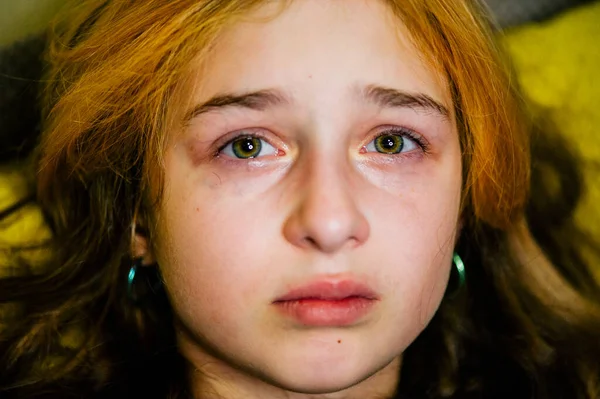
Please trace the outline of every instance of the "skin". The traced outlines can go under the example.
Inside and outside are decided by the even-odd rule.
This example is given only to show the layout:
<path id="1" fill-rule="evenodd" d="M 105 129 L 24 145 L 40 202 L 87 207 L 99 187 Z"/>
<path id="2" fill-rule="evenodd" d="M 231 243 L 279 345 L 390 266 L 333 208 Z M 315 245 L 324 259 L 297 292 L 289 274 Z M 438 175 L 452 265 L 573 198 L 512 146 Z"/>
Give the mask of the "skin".
<path id="1" fill-rule="evenodd" d="M 189 363 L 192 388 L 197 398 L 379 398 L 392 396 L 397 385 L 402 353 L 431 320 L 444 295 L 457 233 L 461 187 L 461 153 L 447 84 L 424 64 L 402 25 L 381 2 L 358 0 L 336 1 L 308 0 L 293 3 L 273 19 L 261 19 L 277 10 L 267 5 L 224 31 L 207 63 L 192 74 L 193 99 L 183 130 L 172 134 L 165 156 L 166 182 L 164 203 L 155 215 L 158 225 L 156 239 L 149 245 L 140 240 L 142 253 L 157 260 L 175 312 L 178 345 Z M 380 298 L 367 315 L 348 327 L 319 327 L 302 325 L 277 311 L 273 301 L 294 286 L 321 278 L 359 280 L 369 285 Z M 222 94 L 237 94 L 271 89 L 286 99 L 254 107 L 228 106 L 193 112 L 194 107 Z M 374 86 L 427 96 L 449 110 L 445 115 L 432 107 L 376 102 L 364 95 Z M 396 154 L 379 153 L 373 144 L 374 137 L 393 128 L 410 129 L 428 148 L 405 135 L 403 152 Z M 250 160 L 236 159 L 229 142 L 238 134 L 264 136 L 263 152 Z"/>

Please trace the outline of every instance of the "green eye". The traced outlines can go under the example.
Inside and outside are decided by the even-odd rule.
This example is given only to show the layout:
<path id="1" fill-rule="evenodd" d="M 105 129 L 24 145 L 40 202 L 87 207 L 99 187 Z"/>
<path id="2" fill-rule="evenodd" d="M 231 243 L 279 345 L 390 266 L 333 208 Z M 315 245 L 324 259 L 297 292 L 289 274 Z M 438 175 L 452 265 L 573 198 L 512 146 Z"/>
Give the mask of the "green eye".
<path id="1" fill-rule="evenodd" d="M 229 158 L 240 160 L 248 160 L 252 159 L 278 155 L 278 150 L 265 139 L 255 135 L 243 134 L 234 138 L 221 147 L 218 152 L 219 154 Z"/>
<path id="2" fill-rule="evenodd" d="M 255 137 L 242 137 L 235 140 L 231 143 L 232 151 L 235 157 L 243 159 L 254 158 L 260 154 L 262 146 L 260 138 Z"/>
<path id="3" fill-rule="evenodd" d="M 388 134 L 386 135 L 382 135 L 375 138 L 374 143 L 375 150 L 381 153 L 388 154 L 398 154 L 403 150 L 404 146 L 404 141 L 403 137 L 398 135 L 392 134 Z"/>

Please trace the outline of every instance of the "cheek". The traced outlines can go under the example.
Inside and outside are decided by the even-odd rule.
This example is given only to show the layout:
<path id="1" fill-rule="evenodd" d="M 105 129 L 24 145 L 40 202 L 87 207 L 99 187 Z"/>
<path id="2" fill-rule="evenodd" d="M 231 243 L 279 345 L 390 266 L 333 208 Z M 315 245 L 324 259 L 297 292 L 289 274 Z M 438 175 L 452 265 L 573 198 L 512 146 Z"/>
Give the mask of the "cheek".
<path id="1" fill-rule="evenodd" d="M 380 337 L 383 341 L 393 343 L 393 347 L 401 351 L 408 347 L 425 328 L 435 314 L 443 298 L 448 280 L 451 263 L 454 232 L 449 222 L 445 234 L 447 238 L 442 246 L 432 245 L 435 241 L 432 237 L 441 233 L 432 227 L 434 225 L 398 231 L 396 235 L 397 239 L 382 238 L 381 242 L 387 244 L 387 248 L 394 248 L 395 255 L 377 262 L 382 267 L 380 279 L 386 285 L 383 289 L 387 294 L 383 302 L 387 308 L 384 310 L 385 318 L 381 320 Z"/>
<path id="2" fill-rule="evenodd" d="M 384 264 L 388 267 L 383 273 L 382 280 L 388 284 L 385 291 L 390 293 L 393 305 L 396 309 L 395 313 L 401 318 L 403 323 L 409 322 L 415 329 L 422 329 L 429 321 L 435 312 L 443 296 L 447 283 L 452 256 L 455 236 L 455 224 L 448 220 L 444 223 L 439 224 L 439 219 L 434 223 L 425 224 L 422 219 L 414 223 L 409 223 L 403 218 L 406 224 L 392 235 L 387 236 L 395 239 L 382 237 L 380 242 L 388 248 L 394 248 L 394 255 L 387 258 Z M 388 231 L 393 230 L 390 226 Z"/>
<path id="3" fill-rule="evenodd" d="M 416 336 L 432 318 L 442 299 L 447 285 L 456 238 L 460 201 L 460 163 L 438 176 L 431 175 L 428 182 L 423 182 L 421 178 L 415 180 L 407 179 L 403 181 L 403 186 L 387 186 L 386 190 L 394 192 L 389 196 L 376 195 L 369 200 L 376 210 L 371 216 L 373 223 L 372 235 L 368 253 L 380 260 L 373 263 L 383 268 L 381 278 L 387 285 L 384 291 L 389 292 L 394 309 L 389 313 L 394 315 L 393 323 L 402 324 Z"/>
<path id="4" fill-rule="evenodd" d="M 248 319 L 261 317 L 260 306 L 252 305 L 267 301 L 256 288 L 269 282 L 269 256 L 273 250 L 269 248 L 269 240 L 265 238 L 265 224 L 255 215 L 260 214 L 250 203 L 248 207 L 235 206 L 217 197 L 203 196 L 201 201 L 194 196 L 184 198 L 172 199 L 163 207 L 161 218 L 164 222 L 160 227 L 163 234 L 156 239 L 157 257 L 169 296 L 180 317 L 193 325 L 201 326 L 230 324 L 234 327 Z"/>

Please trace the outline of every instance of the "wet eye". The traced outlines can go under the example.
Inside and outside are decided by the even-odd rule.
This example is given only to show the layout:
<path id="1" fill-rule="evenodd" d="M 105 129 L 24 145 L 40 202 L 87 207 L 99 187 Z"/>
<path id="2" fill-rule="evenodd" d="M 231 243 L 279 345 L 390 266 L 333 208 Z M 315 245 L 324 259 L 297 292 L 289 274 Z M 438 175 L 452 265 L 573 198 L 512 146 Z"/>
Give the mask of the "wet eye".
<path id="1" fill-rule="evenodd" d="M 419 147 L 419 144 L 413 139 L 404 134 L 396 133 L 385 133 L 378 136 L 364 147 L 369 152 L 378 152 L 384 154 L 397 154 L 403 152 L 409 152 Z"/>
<path id="2" fill-rule="evenodd" d="M 248 159 L 266 155 L 273 155 L 277 154 L 277 150 L 263 139 L 255 136 L 244 136 L 233 139 L 220 149 L 219 153 L 226 155 L 233 158 L 244 159 Z"/>

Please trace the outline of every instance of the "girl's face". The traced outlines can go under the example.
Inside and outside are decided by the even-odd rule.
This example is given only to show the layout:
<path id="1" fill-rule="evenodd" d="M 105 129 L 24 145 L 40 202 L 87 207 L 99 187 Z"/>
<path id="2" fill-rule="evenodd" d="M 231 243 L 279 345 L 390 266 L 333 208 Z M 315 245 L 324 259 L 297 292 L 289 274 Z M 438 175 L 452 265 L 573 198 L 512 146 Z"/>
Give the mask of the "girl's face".
<path id="1" fill-rule="evenodd" d="M 223 32 L 204 66 L 195 72 L 193 101 L 183 131 L 173 133 L 166 154 L 165 202 L 159 211 L 157 240 L 152 244 L 175 312 L 178 340 L 182 353 L 196 368 L 215 380 L 226 379 L 229 390 L 240 384 L 268 389 L 316 393 L 361 389 L 379 378 L 378 386 L 393 389 L 402 353 L 424 328 L 440 304 L 447 282 L 456 235 L 461 188 L 461 155 L 450 96 L 442 79 L 425 65 L 418 50 L 411 46 L 406 29 L 381 2 L 361 0 L 337 1 L 308 0 L 294 3 L 272 19 L 278 6 L 267 6 Z"/>

